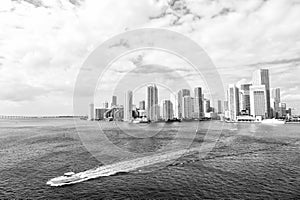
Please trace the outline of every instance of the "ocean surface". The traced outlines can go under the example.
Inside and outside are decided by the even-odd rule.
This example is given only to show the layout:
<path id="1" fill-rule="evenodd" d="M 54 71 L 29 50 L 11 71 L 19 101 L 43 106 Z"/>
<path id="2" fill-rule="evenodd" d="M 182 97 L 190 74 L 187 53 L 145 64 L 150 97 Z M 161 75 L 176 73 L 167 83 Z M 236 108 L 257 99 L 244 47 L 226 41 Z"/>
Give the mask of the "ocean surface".
<path id="1" fill-rule="evenodd" d="M 207 122 L 186 122 L 169 124 L 135 125 L 122 124 L 117 128 L 108 122 L 93 122 L 69 119 L 13 119 L 9 120 L 0 120 L 0 199 L 156 199 L 172 199 L 176 198 L 197 199 L 300 199 L 300 124 L 289 124 L 273 126 L 268 125 L 244 123 L 222 123 L 217 121 Z M 129 172 L 85 181 L 77 184 L 58 187 L 53 187 L 46 185 L 47 181 L 69 171 L 80 172 L 100 166 L 129 160 L 138 157 L 142 159 L 142 155 L 149 153 L 154 157 L 160 153 L 164 153 L 163 148 L 168 152 L 182 148 L 187 150 L 185 154 L 172 161 L 161 160 L 154 165 L 141 165 Z M 99 125 L 111 145 L 104 148 L 101 156 L 89 152 L 82 136 L 84 129 L 88 137 L 92 133 L 99 132 Z M 127 152 L 132 152 L 135 156 L 122 158 L 121 154 L 112 159 L 105 157 L 111 150 L 116 147 Z M 212 144 L 208 151 L 196 152 L 205 144 Z M 208 132 L 218 138 L 205 138 Z M 77 131 L 75 125 L 80 128 L 81 138 Z M 122 170 L 120 164 L 118 170 Z M 179 133 L 181 137 L 176 137 Z"/>

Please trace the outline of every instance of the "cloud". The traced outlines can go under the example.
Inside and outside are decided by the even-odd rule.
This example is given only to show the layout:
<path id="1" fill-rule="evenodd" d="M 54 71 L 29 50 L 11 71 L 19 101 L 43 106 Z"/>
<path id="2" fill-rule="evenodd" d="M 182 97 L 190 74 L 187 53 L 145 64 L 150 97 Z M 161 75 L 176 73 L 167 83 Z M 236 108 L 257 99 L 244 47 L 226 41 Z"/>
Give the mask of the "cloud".
<path id="1" fill-rule="evenodd" d="M 51 107 L 51 111 L 42 108 L 45 96 L 49 99 L 48 103 L 58 99 L 65 102 L 71 102 L 73 88 L 79 68 L 89 53 L 105 40 L 118 33 L 136 28 L 149 27 L 165 28 L 179 32 L 192 39 L 202 46 L 215 63 L 225 85 L 239 81 L 240 79 L 251 80 L 252 72 L 259 67 L 269 68 L 271 75 L 271 87 L 281 87 L 287 103 L 299 106 L 291 96 L 299 94 L 299 89 L 288 90 L 296 85 L 300 85 L 299 79 L 300 27 L 300 3 L 294 0 L 289 1 L 283 0 L 270 1 L 258 0 L 244 1 L 234 0 L 222 1 L 200 0 L 141 0 L 88 0 L 84 1 L 78 0 L 62 1 L 36 0 L 16 1 L 2 0 L 0 8 L 0 96 L 7 102 L 12 101 L 14 105 L 23 98 L 27 100 L 26 106 L 30 106 L 30 100 L 42 110 L 46 112 L 54 112 L 55 106 Z M 116 77 L 107 77 L 105 83 L 107 89 L 112 86 L 109 81 L 116 80 L 137 66 L 156 64 L 170 66 L 186 76 L 188 80 L 198 86 L 200 81 L 190 72 L 184 62 L 175 59 L 171 56 L 159 56 L 159 53 L 138 53 L 117 62 L 121 65 L 114 68 Z M 159 71 L 156 67 L 148 70 L 140 68 L 136 73 L 155 73 Z M 126 48 L 129 44 L 125 41 L 121 41 L 111 48 Z M 6 108 L 0 98 L 0 113 L 7 113 L 11 112 Z M 63 109 L 63 102 L 58 102 L 57 114 Z M 29 94 L 22 97 L 19 88 L 23 88 Z M 152 63 L 157 60 L 161 63 Z"/>

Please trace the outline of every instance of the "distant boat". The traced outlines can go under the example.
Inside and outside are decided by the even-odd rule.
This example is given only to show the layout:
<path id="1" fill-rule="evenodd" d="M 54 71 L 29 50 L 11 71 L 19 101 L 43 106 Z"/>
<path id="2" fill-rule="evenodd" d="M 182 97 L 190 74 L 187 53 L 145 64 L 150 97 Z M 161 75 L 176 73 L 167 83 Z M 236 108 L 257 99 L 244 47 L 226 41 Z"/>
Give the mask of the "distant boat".
<path id="1" fill-rule="evenodd" d="M 181 122 L 181 119 L 175 118 L 171 119 L 169 119 L 165 122 L 168 123 L 177 122 Z"/>
<path id="2" fill-rule="evenodd" d="M 266 119 L 262 120 L 262 122 L 260 123 L 265 124 L 271 124 L 269 125 L 278 124 L 285 124 L 286 122 L 287 121 L 283 120 L 272 118 L 274 119 Z"/>

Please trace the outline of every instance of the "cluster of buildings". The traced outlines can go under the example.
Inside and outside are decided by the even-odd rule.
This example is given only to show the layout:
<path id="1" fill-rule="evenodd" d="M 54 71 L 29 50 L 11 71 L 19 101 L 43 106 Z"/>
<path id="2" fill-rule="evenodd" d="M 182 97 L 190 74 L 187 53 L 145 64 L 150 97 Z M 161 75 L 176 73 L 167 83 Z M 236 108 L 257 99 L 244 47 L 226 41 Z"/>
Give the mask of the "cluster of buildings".
<path id="1" fill-rule="evenodd" d="M 280 95 L 280 88 L 270 88 L 270 78 L 268 69 L 260 69 L 253 72 L 252 83 L 246 84 L 242 84 L 239 88 L 234 84 L 230 84 L 227 91 L 227 97 L 224 103 L 224 115 L 225 119 L 232 121 L 260 121 L 264 119 L 273 118 L 285 118 L 291 116 L 291 108 L 287 109 L 286 103 L 281 102 Z"/>
<path id="2" fill-rule="evenodd" d="M 203 119 L 215 117 L 218 115 L 214 111 L 214 109 L 210 105 L 210 100 L 204 98 L 201 87 L 194 88 L 194 94 L 192 97 L 190 89 L 183 89 L 179 90 L 177 95 L 174 101 L 167 99 L 160 102 L 158 97 L 159 95 L 158 89 L 156 85 L 152 84 L 147 86 L 146 93 L 146 100 L 140 101 L 138 107 L 133 104 L 133 92 L 130 90 L 125 93 L 125 100 L 124 105 L 117 105 L 117 97 L 113 96 L 110 108 L 108 102 L 104 103 L 102 108 L 94 108 L 94 104 L 90 104 L 90 108 L 89 117 L 90 120 L 107 120 L 132 121 L 136 119 L 145 119 L 148 121 L 165 121 L 178 119 L 182 120 Z"/>
<path id="3" fill-rule="evenodd" d="M 110 107 L 108 102 L 104 103 L 102 108 L 94 108 L 94 104 L 90 104 L 89 120 L 106 120 L 131 121 L 139 119 L 143 119 L 147 121 L 165 121 L 177 119 L 184 120 L 194 120 L 216 119 L 220 118 L 230 121 L 260 121 L 269 118 L 285 118 L 291 115 L 291 109 L 287 109 L 285 103 L 281 102 L 280 95 L 280 88 L 270 88 L 269 69 L 259 69 L 253 73 L 252 83 L 239 85 L 230 84 L 227 91 L 225 101 L 219 100 L 216 103 L 216 109 L 212 107 L 209 99 L 204 98 L 201 87 L 194 88 L 193 95 L 189 89 L 182 89 L 178 91 L 176 98 L 172 101 L 168 99 L 159 102 L 158 94 L 159 94 L 157 86 L 153 84 L 147 86 L 145 100 L 140 101 L 138 106 L 133 104 L 133 92 L 130 90 L 125 92 L 125 100 L 124 105 L 117 105 L 117 96 L 112 96 L 112 101 Z"/>

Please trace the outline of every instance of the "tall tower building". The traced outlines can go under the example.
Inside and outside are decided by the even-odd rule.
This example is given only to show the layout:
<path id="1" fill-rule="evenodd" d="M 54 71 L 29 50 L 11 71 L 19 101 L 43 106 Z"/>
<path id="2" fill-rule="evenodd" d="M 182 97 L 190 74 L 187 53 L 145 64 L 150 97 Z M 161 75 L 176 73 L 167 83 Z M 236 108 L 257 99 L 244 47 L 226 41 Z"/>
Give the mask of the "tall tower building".
<path id="1" fill-rule="evenodd" d="M 90 104 L 89 105 L 89 111 L 88 120 L 94 120 L 95 116 L 94 115 L 94 104 L 92 103 Z"/>
<path id="2" fill-rule="evenodd" d="M 280 88 L 274 88 L 273 90 L 272 88 L 271 103 L 271 104 L 273 112 L 273 117 L 278 118 L 280 113 L 280 105 L 279 107 L 280 101 Z"/>
<path id="3" fill-rule="evenodd" d="M 198 87 L 194 89 L 194 109 L 195 117 L 199 119 L 201 119 L 203 116 L 203 109 L 202 92 L 202 88 L 200 87 Z"/>
<path id="4" fill-rule="evenodd" d="M 131 90 L 130 90 L 126 92 L 125 95 L 124 113 L 124 121 L 131 121 L 132 117 L 132 112 L 133 98 L 133 94 Z"/>
<path id="5" fill-rule="evenodd" d="M 173 119 L 174 115 L 173 114 L 173 105 L 171 101 L 169 100 L 164 100 L 163 103 L 163 118 L 166 122 L 169 119 Z"/>
<path id="6" fill-rule="evenodd" d="M 181 89 L 178 93 L 178 118 L 183 118 L 183 98 L 186 96 L 190 96 L 190 90 L 186 89 Z"/>
<path id="7" fill-rule="evenodd" d="M 240 112 L 246 112 L 249 116 L 250 114 L 250 88 L 251 84 L 242 84 L 240 88 Z"/>
<path id="8" fill-rule="evenodd" d="M 268 115 L 267 107 L 266 90 L 265 85 L 261 85 L 257 86 L 250 86 L 250 99 L 251 115 L 256 116 L 261 116 L 262 118 L 266 118 Z"/>
<path id="9" fill-rule="evenodd" d="M 228 106 L 229 116 L 230 120 L 231 120 L 235 121 L 237 116 L 239 115 L 239 90 L 234 84 L 230 84 L 227 92 L 227 96 Z"/>
<path id="10" fill-rule="evenodd" d="M 266 99 L 266 105 L 267 113 L 266 117 L 271 119 L 272 115 L 270 103 L 270 85 L 269 74 L 269 70 L 267 69 L 260 69 L 255 71 L 254 71 L 253 75 L 253 79 L 252 80 L 253 86 L 257 86 L 264 85 L 265 87 L 266 93 L 265 91 Z"/>
<path id="11" fill-rule="evenodd" d="M 117 106 L 117 96 L 112 96 L 112 100 L 111 107 Z"/>
<path id="12" fill-rule="evenodd" d="M 192 106 L 193 102 L 193 98 L 189 96 L 184 96 L 183 98 L 183 102 L 182 106 L 183 104 L 182 114 L 182 118 L 187 119 L 192 119 L 193 116 L 191 115 L 193 115 L 192 110 L 193 104 Z"/>
<path id="13" fill-rule="evenodd" d="M 147 87 L 147 113 L 148 119 L 150 119 L 152 121 L 157 121 L 159 118 L 159 113 L 158 96 L 158 90 L 155 84 L 154 84 Z"/>

